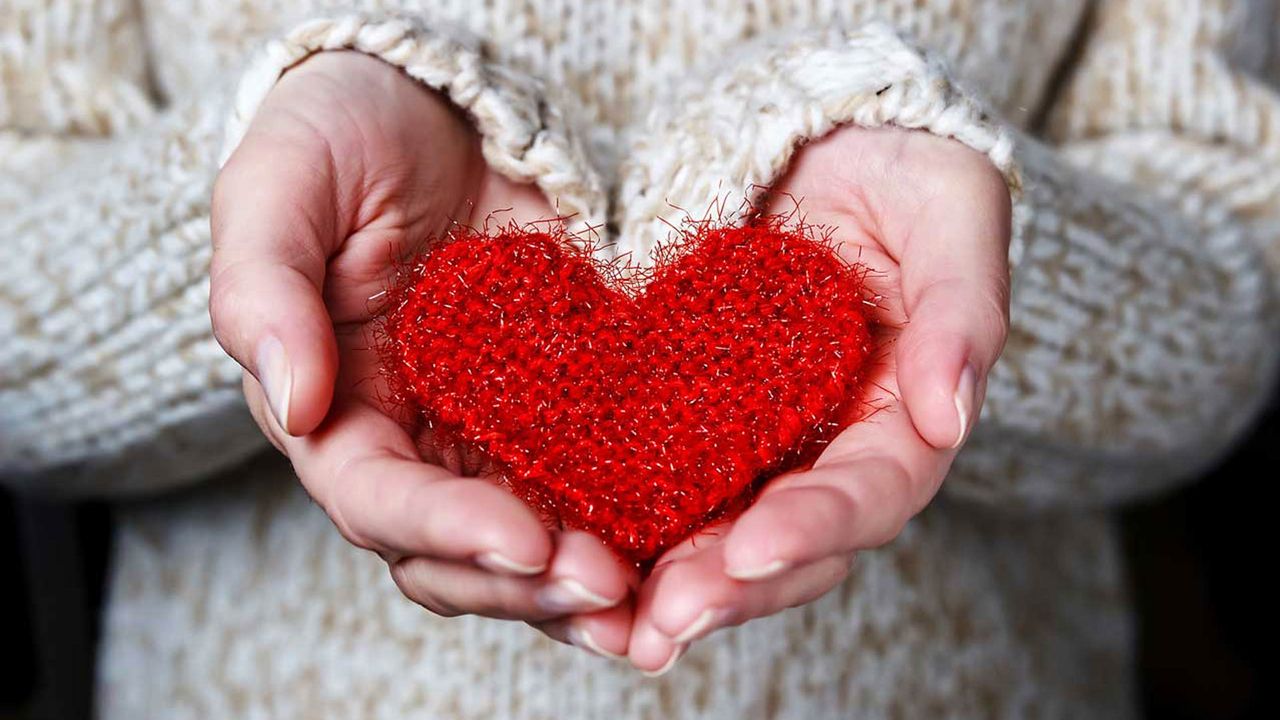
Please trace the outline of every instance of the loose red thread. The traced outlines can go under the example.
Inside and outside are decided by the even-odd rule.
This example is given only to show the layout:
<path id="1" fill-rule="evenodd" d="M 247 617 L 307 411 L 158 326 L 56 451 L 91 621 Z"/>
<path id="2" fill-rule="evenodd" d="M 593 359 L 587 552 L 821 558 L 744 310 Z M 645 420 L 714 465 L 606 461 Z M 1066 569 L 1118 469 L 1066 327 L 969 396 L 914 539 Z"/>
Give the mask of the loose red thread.
<path id="1" fill-rule="evenodd" d="M 633 268 L 597 262 L 558 232 L 510 226 L 482 231 L 460 227 L 405 266 L 390 289 L 377 341 L 393 403 L 406 407 L 433 430 L 436 442 L 481 452 L 512 491 L 554 523 L 595 533 L 629 560 L 642 565 L 710 522 L 741 512 L 762 480 L 809 461 L 848 419 L 871 343 L 866 314 L 865 269 L 841 259 L 826 240 L 804 225 L 771 215 L 740 228 L 691 223 L 678 250 L 662 251 L 653 270 L 637 275 Z"/>

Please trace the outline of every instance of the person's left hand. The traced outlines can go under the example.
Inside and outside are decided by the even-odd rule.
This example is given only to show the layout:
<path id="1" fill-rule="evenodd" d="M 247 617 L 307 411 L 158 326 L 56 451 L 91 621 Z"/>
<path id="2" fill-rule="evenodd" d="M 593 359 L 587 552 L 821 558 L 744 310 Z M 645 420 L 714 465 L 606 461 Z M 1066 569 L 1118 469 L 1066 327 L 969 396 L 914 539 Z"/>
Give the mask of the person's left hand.
<path id="1" fill-rule="evenodd" d="M 690 643 L 716 630 L 815 600 L 847 576 L 856 551 L 886 545 L 932 499 L 979 413 L 987 374 L 1002 350 L 1008 326 L 1010 195 L 1002 176 L 987 158 L 959 143 L 916 131 L 846 127 L 801 150 L 784 178 L 774 188 L 764 212 L 787 214 L 796 200 L 807 223 L 834 227 L 841 255 L 870 269 L 869 290 L 882 298 L 872 316 L 882 357 L 864 380 L 873 391 L 867 402 L 880 411 L 840 433 L 810 469 L 784 474 L 769 482 L 751 507 L 735 521 L 711 527 L 668 551 L 639 589 L 628 654 L 633 665 L 651 675 L 668 671 Z"/>

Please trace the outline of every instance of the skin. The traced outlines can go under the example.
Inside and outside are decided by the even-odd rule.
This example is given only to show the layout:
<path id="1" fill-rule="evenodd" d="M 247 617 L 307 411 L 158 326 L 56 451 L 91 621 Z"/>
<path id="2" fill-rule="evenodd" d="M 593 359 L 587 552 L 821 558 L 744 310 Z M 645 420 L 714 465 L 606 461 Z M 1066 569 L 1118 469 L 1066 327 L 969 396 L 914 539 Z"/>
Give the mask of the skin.
<path id="1" fill-rule="evenodd" d="M 634 666 L 650 672 L 667 670 L 690 643 L 719 629 L 818 599 L 845 578 L 858 551 L 886 545 L 933 498 L 980 409 L 987 374 L 1001 352 L 1007 331 L 1010 198 L 1003 178 L 986 158 L 958 143 L 915 131 L 845 127 L 803 148 L 775 189 L 766 211 L 783 214 L 794 209 L 797 198 L 806 222 L 832 227 L 842 256 L 873 269 L 866 282 L 881 299 L 872 315 L 880 327 L 877 343 L 886 351 L 867 379 L 872 391 L 866 402 L 876 412 L 841 432 L 810 469 L 774 478 L 748 510 L 734 522 L 710 528 L 667 552 L 639 590 L 628 655 Z M 967 366 L 973 381 L 960 382 Z M 967 404 L 964 424 L 957 406 Z"/>
<path id="2" fill-rule="evenodd" d="M 479 461 L 434 449 L 429 436 L 409 434 L 395 409 L 380 402 L 376 358 L 367 348 L 367 328 L 377 312 L 376 297 L 399 260 L 457 221 L 535 221 L 555 217 L 550 204 L 535 188 L 510 182 L 486 167 L 475 130 L 447 101 L 379 61 L 353 52 L 316 54 L 286 74 L 273 89 L 214 186 L 210 315 L 219 341 L 245 368 L 245 393 L 255 418 L 271 441 L 290 458 L 305 488 L 351 543 L 380 554 L 405 596 L 440 615 L 474 614 L 528 622 L 554 638 L 600 654 L 626 658 L 650 674 L 670 669 L 689 643 L 725 627 L 811 601 L 843 580 L 857 551 L 886 544 L 932 499 L 979 410 L 987 376 L 1007 333 L 1009 194 L 1000 175 L 986 158 L 955 142 L 901 129 L 842 128 L 800 150 L 766 207 L 772 212 L 790 212 L 798 198 L 807 222 L 835 226 L 841 253 L 871 268 L 885 353 L 873 372 L 875 416 L 843 431 L 811 469 L 776 477 L 746 514 L 671 549 L 646 579 L 620 564 L 603 544 L 586 533 L 548 529 L 524 503 L 477 475 Z"/>

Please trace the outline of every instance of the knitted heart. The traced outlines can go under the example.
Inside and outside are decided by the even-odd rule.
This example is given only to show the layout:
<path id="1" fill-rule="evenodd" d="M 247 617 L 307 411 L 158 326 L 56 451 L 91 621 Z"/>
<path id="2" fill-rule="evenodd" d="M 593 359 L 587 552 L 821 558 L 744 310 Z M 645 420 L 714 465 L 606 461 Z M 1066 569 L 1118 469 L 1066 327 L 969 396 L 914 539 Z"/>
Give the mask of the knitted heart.
<path id="1" fill-rule="evenodd" d="M 711 521 L 741 510 L 759 481 L 807 461 L 847 421 L 869 345 L 862 270 L 840 259 L 828 244 L 777 219 L 765 218 L 741 229 L 698 226 L 638 281 L 628 267 L 598 262 L 557 235 L 511 227 L 487 234 L 459 229 L 408 265 L 392 288 L 378 343 L 394 401 L 419 414 L 439 442 L 481 452 L 514 492 L 554 523 L 594 533 L 632 561 L 643 563 Z"/>

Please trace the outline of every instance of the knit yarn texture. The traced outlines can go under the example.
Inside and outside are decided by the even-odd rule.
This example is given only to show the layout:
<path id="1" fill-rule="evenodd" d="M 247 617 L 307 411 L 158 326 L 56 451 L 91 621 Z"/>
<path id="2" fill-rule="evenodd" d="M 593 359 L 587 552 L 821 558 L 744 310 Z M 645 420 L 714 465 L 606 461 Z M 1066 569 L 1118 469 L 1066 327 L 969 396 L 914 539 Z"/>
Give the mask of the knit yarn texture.
<path id="1" fill-rule="evenodd" d="M 1131 710 L 1130 627 L 1109 507 L 1190 479 L 1231 447 L 1268 397 L 1280 355 L 1280 99 L 1280 4 L 1273 0 L 847 0 L 641 0 L 624 4 L 573 0 L 243 0 L 16 0 L 0 6 L 0 476 L 23 491 L 118 498 L 120 525 L 99 669 L 102 718 L 311 717 L 553 718 L 1125 717 Z M 675 221 L 719 207 L 745 207 L 786 169 L 798 146 L 843 124 L 904 127 L 952 138 L 987 156 L 1004 175 L 1015 201 L 1011 330 L 1004 356 L 990 376 L 985 411 L 938 499 L 891 546 L 861 555 L 849 581 L 820 601 L 706 639 L 659 681 L 554 643 L 523 627 L 473 618 L 437 619 L 399 596 L 379 560 L 346 545 L 253 428 L 240 393 L 240 368 L 217 347 L 207 317 L 211 181 L 282 71 L 312 53 L 342 48 L 370 53 L 445 95 L 476 123 L 489 165 L 511 179 L 535 183 L 563 213 L 605 231 L 611 251 L 651 258 Z"/>

